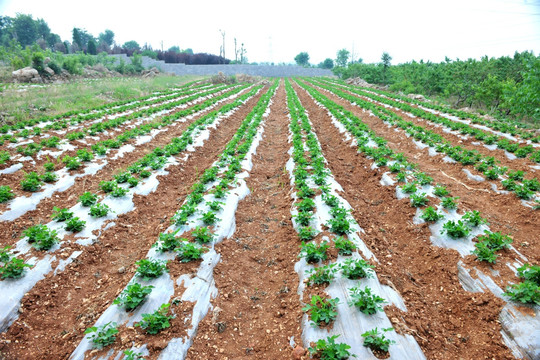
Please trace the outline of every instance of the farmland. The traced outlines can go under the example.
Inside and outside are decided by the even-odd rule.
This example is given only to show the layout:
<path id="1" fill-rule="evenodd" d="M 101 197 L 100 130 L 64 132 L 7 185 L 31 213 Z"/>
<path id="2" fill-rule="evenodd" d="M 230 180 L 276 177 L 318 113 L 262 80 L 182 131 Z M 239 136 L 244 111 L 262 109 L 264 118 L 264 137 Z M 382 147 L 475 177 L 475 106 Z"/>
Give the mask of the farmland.
<path id="1" fill-rule="evenodd" d="M 0 359 L 299 359 L 303 358 L 344 359 L 354 355 L 361 359 L 540 359 L 540 179 L 540 133 L 503 120 L 496 120 L 385 91 L 358 87 L 330 78 L 266 79 L 255 83 L 216 84 L 197 80 L 166 87 L 146 95 L 4 124 L 0 128 Z"/>

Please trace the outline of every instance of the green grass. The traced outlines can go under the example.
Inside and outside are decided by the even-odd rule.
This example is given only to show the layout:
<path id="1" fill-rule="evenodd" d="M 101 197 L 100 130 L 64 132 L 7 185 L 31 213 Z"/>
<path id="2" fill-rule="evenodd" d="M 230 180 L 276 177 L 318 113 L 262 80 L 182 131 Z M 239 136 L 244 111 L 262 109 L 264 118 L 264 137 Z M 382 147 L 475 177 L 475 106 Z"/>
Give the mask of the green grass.
<path id="1" fill-rule="evenodd" d="M 63 84 L 54 84 L 34 86 L 30 84 L 6 84 L 0 96 L 0 107 L 6 115 L 7 123 L 12 124 L 18 121 L 31 119 L 43 116 L 57 115 L 74 110 L 82 110 L 106 104 L 112 102 L 126 100 L 146 96 L 156 91 L 160 91 L 192 81 L 203 77 L 191 76 L 172 76 L 163 75 L 152 78 L 128 77 L 94 79 L 90 80 L 86 79 L 76 80 Z"/>

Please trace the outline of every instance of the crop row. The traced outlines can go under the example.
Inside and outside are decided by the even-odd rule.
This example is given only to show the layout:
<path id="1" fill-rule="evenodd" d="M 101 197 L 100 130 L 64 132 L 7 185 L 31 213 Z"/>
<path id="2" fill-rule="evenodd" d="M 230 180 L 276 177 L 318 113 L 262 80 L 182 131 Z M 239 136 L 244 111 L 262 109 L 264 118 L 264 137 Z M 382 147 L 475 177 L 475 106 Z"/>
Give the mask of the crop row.
<path id="1" fill-rule="evenodd" d="M 402 110 L 410 113 L 415 116 L 446 127 L 454 131 L 459 131 L 461 134 L 474 136 L 476 140 L 481 141 L 488 145 L 496 144 L 498 148 L 502 149 L 514 154 L 519 158 L 524 158 L 528 156 L 534 162 L 540 163 L 540 150 L 535 150 L 532 145 L 528 145 L 520 147 L 518 142 L 513 142 L 504 137 L 493 135 L 465 123 L 453 121 L 444 117 L 436 115 L 432 113 L 410 105 L 406 103 L 375 95 L 369 92 L 349 88 L 348 90 L 355 94 L 363 96 L 373 100 Z M 533 142 L 538 142 L 538 138 L 533 138 Z"/>
<path id="2" fill-rule="evenodd" d="M 11 296 L 3 300 L 0 325 L 3 330 L 14 320 L 20 299 L 42 276 L 51 271 L 51 255 L 66 245 L 60 240 L 66 236 L 78 238 L 77 243 L 87 245 L 96 240 L 95 230 L 102 228 L 105 222 L 133 209 L 133 194 L 146 195 L 158 186 L 157 175 L 166 173 L 164 169 L 167 165 L 176 163 L 176 158 L 182 153 L 201 145 L 207 136 L 208 128 L 215 125 L 222 117 L 227 116 L 260 90 L 262 86 L 257 86 L 231 104 L 227 104 L 211 112 L 195 121 L 183 132 L 182 136 L 172 139 L 170 143 L 162 148 L 157 147 L 150 153 L 128 166 L 125 172 L 119 173 L 111 181 L 101 181 L 100 186 L 107 195 L 100 200 L 96 194 L 86 193 L 81 195 L 80 202 L 68 209 L 55 209 L 51 215 L 54 220 L 46 225 L 41 224 L 33 226 L 24 231 L 23 238 L 18 242 L 14 252 L 10 253 L 4 247 L 5 261 L 1 268 L 2 278 L 23 278 L 18 281 L 0 282 L 0 287 L 11 288 Z M 21 255 L 29 254 L 32 246 L 38 250 L 47 252 L 28 260 L 34 267 L 27 272 Z M 81 253 L 76 251 L 65 261 L 58 265 L 56 271 L 60 271 L 71 261 Z"/>
<path id="3" fill-rule="evenodd" d="M 506 234 L 490 231 L 486 220 L 475 210 L 466 212 L 462 215 L 458 214 L 456 200 L 444 186 L 433 184 L 433 180 L 429 175 L 418 171 L 418 165 L 408 160 L 403 154 L 395 152 L 387 146 L 384 138 L 377 137 L 373 131 L 356 116 L 330 100 L 313 88 L 304 84 L 300 84 L 313 98 L 318 104 L 326 108 L 333 119 L 341 124 L 341 131 L 350 133 L 355 139 L 360 152 L 373 159 L 375 167 L 388 166 L 389 171 L 396 174 L 396 181 L 385 174 L 381 182 L 387 185 L 402 183 L 396 189 L 397 198 L 409 197 L 411 206 L 417 208 L 414 223 L 428 222 L 432 234 L 430 239 L 434 245 L 455 249 L 463 256 L 474 254 L 477 260 L 492 263 L 496 262 L 500 251 L 514 252 L 517 256 L 516 264 L 527 259 L 511 246 L 512 238 Z M 505 293 L 493 283 L 493 279 L 488 282 L 471 279 L 472 283 L 478 283 L 478 288 L 486 287 L 497 296 L 507 302 L 506 311 L 515 314 L 520 313 L 509 300 L 527 304 L 540 304 L 540 286 L 535 277 L 540 271 L 540 267 L 524 262 L 515 273 L 523 282 L 508 286 Z M 511 338 L 515 338 L 513 346 L 527 353 L 527 341 L 523 341 L 522 334 L 515 332 L 523 316 L 511 317 L 502 325 Z M 440 201 L 436 208 L 427 205 L 433 198 Z M 464 265 L 459 265 L 468 274 Z M 492 275 L 483 274 L 484 279 Z M 534 318 L 528 317 L 531 322 Z"/>
<path id="4" fill-rule="evenodd" d="M 130 140 L 168 126 L 188 116 L 209 108 L 222 101 L 235 96 L 249 86 L 243 85 L 220 95 L 211 98 L 201 103 L 191 107 L 160 118 L 159 121 L 143 124 L 125 131 L 114 139 L 110 139 L 99 142 L 91 146 L 92 151 L 84 149 L 78 151 L 76 157 L 66 156 L 61 160 L 66 168 L 53 172 L 57 165 L 49 161 L 43 165 L 45 172 L 41 175 L 36 172 L 27 173 L 21 183 L 22 190 L 36 192 L 42 188 L 45 181 L 51 182 L 39 195 L 37 193 L 32 195 L 32 205 L 56 191 L 64 190 L 73 183 L 74 178 L 96 173 L 100 169 L 108 163 L 103 157 L 111 149 L 118 149 L 117 157 L 128 151 L 133 150 L 133 146 L 128 144 L 123 146 L 120 145 Z M 0 200 L 7 201 L 15 197 L 11 189 L 4 185 L 0 190 Z M 12 210 L 16 212 L 18 217 L 22 214 L 19 210 L 15 210 L 21 202 L 25 202 L 26 197 L 22 196 L 10 203 Z M 86 172 L 72 175 L 66 170 L 74 171 L 79 170 L 84 167 Z M 1 215 L 3 220 L 13 220 L 13 216 L 5 214 Z M 94 157 L 101 162 L 95 162 Z M 25 207 L 31 204 L 26 203 Z"/>
<path id="5" fill-rule="evenodd" d="M 82 340 L 72 355 L 73 359 L 84 358 L 84 353 L 92 347 L 100 348 L 113 344 L 116 337 L 110 337 L 108 342 L 101 341 L 113 327 L 118 332 L 118 326 L 140 326 L 146 330 L 147 334 L 154 335 L 170 326 L 169 320 L 175 317 L 174 308 L 179 302 L 186 301 L 196 302 L 193 310 L 191 326 L 186 339 L 171 339 L 168 346 L 163 350 L 160 358 L 183 358 L 192 342 L 199 322 L 206 314 L 210 306 L 210 297 L 215 296 L 216 290 L 212 284 L 212 271 L 219 257 L 212 248 L 214 244 L 231 235 L 234 228 L 234 212 L 239 201 L 249 192 L 243 178 L 248 174 L 244 170 L 249 171 L 250 158 L 256 147 L 261 135 L 263 117 L 278 84 L 277 80 L 262 97 L 254 108 L 246 117 L 214 165 L 203 172 L 178 212 L 171 219 L 172 224 L 166 232 L 160 234 L 157 241 L 144 259 L 137 262 L 138 267 L 135 275 L 114 303 L 103 313 L 94 326 L 87 331 L 91 336 Z M 182 274 L 176 283 L 185 287 L 182 297 L 175 302 L 169 303 L 170 299 L 174 292 L 175 283 L 167 273 L 167 262 L 175 259 L 184 262 L 201 261 L 195 277 L 188 274 Z M 138 303 L 126 303 L 125 299 L 133 292 L 140 294 Z M 129 352 L 142 353 L 143 347 L 124 350 L 125 354 Z M 128 311 L 133 311 L 132 315 L 128 316 Z M 112 357 L 115 353 L 107 353 Z M 169 316 L 169 308 L 172 312 Z"/>
<path id="6" fill-rule="evenodd" d="M 44 147 L 51 148 L 56 148 L 65 144 L 67 141 L 72 142 L 83 139 L 89 136 L 93 137 L 100 133 L 104 133 L 121 126 L 130 121 L 145 117 L 151 120 L 156 116 L 165 112 L 173 110 L 183 106 L 194 100 L 203 99 L 207 96 L 210 96 L 224 89 L 220 87 L 205 92 L 199 93 L 186 97 L 182 97 L 179 93 L 180 98 L 175 95 L 173 101 L 160 102 L 157 106 L 150 107 L 127 114 L 103 121 L 94 122 L 88 129 L 82 129 L 82 131 L 75 131 L 64 135 L 66 140 L 62 140 L 56 136 L 49 136 L 39 142 L 29 140 L 30 143 L 25 146 L 23 145 L 17 147 L 16 151 L 24 156 L 29 156 L 40 155 L 39 151 Z"/>
<path id="7" fill-rule="evenodd" d="M 139 107 L 150 105 L 158 101 L 162 101 L 174 98 L 175 94 L 191 90 L 195 91 L 199 88 L 208 86 L 203 83 L 197 85 L 195 81 L 184 84 L 180 88 L 158 92 L 143 97 L 110 103 L 95 107 L 82 110 L 72 110 L 62 114 L 51 116 L 42 116 L 38 118 L 24 121 L 20 121 L 12 125 L 5 124 L 0 129 L 0 133 L 5 134 L 2 138 L 3 141 L 17 142 L 17 137 L 27 138 L 30 134 L 38 135 L 44 130 L 52 129 L 57 130 L 65 129 L 68 125 L 75 125 L 85 121 L 97 119 L 106 115 L 110 115 Z"/>
<path id="8" fill-rule="evenodd" d="M 376 116 L 382 120 L 392 125 L 404 129 L 408 135 L 428 146 L 433 147 L 438 152 L 447 154 L 453 161 L 458 161 L 463 165 L 474 165 L 475 170 L 479 171 L 490 180 L 501 180 L 503 185 L 506 189 L 515 193 L 518 198 L 525 200 L 535 199 L 535 193 L 540 190 L 540 183 L 537 178 L 525 179 L 523 171 L 512 170 L 506 167 L 497 166 L 495 158 L 486 156 L 474 150 L 466 150 L 459 146 L 454 146 L 440 135 L 421 126 L 416 125 L 412 122 L 403 120 L 400 116 L 389 110 L 368 101 L 363 100 L 358 97 L 339 90 L 333 87 L 324 86 L 319 84 L 320 87 L 335 94 L 344 99 L 362 108 L 370 111 Z M 508 173 L 508 177 L 503 176 Z"/>
<path id="9" fill-rule="evenodd" d="M 473 113 L 455 109 L 429 102 L 412 99 L 408 97 L 377 89 L 371 89 L 359 88 L 368 93 L 370 92 L 379 94 L 389 98 L 399 100 L 406 103 L 412 103 L 419 107 L 426 108 L 443 113 L 450 114 L 462 120 L 470 119 L 470 123 L 485 126 L 493 130 L 514 136 L 518 135 L 523 139 L 536 143 L 540 142 L 540 136 L 535 136 L 534 132 L 529 131 L 523 128 L 524 125 L 518 122 L 509 120 L 505 121 L 495 120 L 491 121 L 481 117 Z M 351 85 L 346 85 L 340 81 L 333 81 L 334 83 L 344 85 L 350 89 Z"/>
<path id="10" fill-rule="evenodd" d="M 390 302 L 403 309 L 403 302 L 397 293 L 379 283 L 372 264 L 363 259 L 359 252 L 373 263 L 377 260 L 360 239 L 361 230 L 351 217 L 351 206 L 336 192 L 342 189 L 335 181 L 328 168 L 317 138 L 313 131 L 306 111 L 302 106 L 291 85 L 287 82 L 287 100 L 291 118 L 290 129 L 292 133 L 292 161 L 288 167 L 295 189 L 295 208 L 292 212 L 299 238 L 302 242 L 299 255 L 302 259 L 295 267 L 299 273 L 302 288 L 306 282 L 311 295 L 303 309 L 309 315 L 310 325 L 305 319 L 303 338 L 305 343 L 315 342 L 315 346 L 310 348 L 310 352 L 324 359 L 346 358 L 352 354 L 366 359 L 372 356 L 367 348 L 377 351 L 390 352 L 393 356 L 405 359 L 424 359 L 423 354 L 412 337 L 395 334 L 384 335 L 393 328 L 382 310 L 382 304 Z M 320 288 L 325 288 L 329 298 L 320 295 Z M 330 259 L 335 251 L 339 256 L 334 263 Z M 329 337 L 324 338 L 327 333 L 325 327 L 332 326 Z M 335 343 L 338 337 L 345 339 L 347 343 Z M 320 241 L 319 233 L 328 234 L 331 239 L 324 235 Z"/>

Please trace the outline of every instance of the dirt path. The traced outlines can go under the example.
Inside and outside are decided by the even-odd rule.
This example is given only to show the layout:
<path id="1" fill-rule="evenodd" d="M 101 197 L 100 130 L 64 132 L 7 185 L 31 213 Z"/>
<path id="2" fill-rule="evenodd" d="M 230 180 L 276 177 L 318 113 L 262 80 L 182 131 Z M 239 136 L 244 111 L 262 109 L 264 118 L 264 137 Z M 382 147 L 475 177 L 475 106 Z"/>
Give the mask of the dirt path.
<path id="1" fill-rule="evenodd" d="M 292 227 L 289 210 L 292 202 L 287 174 L 283 170 L 289 157 L 287 153 L 289 147 L 284 86 L 281 86 L 275 96 L 269 117 L 266 122 L 263 139 L 254 158 L 254 167 L 246 181 L 252 193 L 240 203 L 236 214 L 237 228 L 232 238 L 216 245 L 216 251 L 221 254 L 221 261 L 216 267 L 214 276 L 219 294 L 212 302 L 214 309 L 200 324 L 196 339 L 188 354 L 187 359 L 287 359 L 292 349 L 289 343 L 292 336 L 299 343 L 300 335 L 301 306 L 296 290 L 298 286 L 298 277 L 294 269 L 298 247 L 297 237 Z"/>
<path id="2" fill-rule="evenodd" d="M 379 181 L 383 171 L 370 169 L 372 163 L 343 140 L 343 135 L 335 128 L 325 110 L 317 106 L 304 90 L 295 86 L 303 105 L 308 111 L 322 146 L 324 155 L 334 176 L 344 189 L 344 197 L 355 210 L 353 216 L 366 233 L 363 239 L 380 261 L 377 267 L 381 281 L 395 287 L 404 298 L 408 311 L 403 312 L 394 307 L 386 307 L 385 311 L 397 331 L 409 333 L 415 337 L 428 359 L 481 359 L 485 358 L 508 359 L 513 358 L 501 339 L 498 317 L 503 302 L 490 293 L 474 294 L 464 291 L 458 280 L 456 264 L 459 258 L 457 252 L 432 246 L 429 239 L 430 232 L 427 225 L 413 225 L 412 220 L 415 211 L 406 200 L 398 201 L 395 196 L 394 188 L 381 185 Z M 377 132 L 383 127 L 373 128 Z M 379 119 L 371 118 L 374 123 Z"/>
<path id="3" fill-rule="evenodd" d="M 235 113 L 223 120 L 216 130 L 212 131 L 204 146 L 196 150 L 185 163 L 167 168 L 169 175 L 158 177 L 160 183 L 156 191 L 147 196 L 134 196 L 135 210 L 121 216 L 114 221 L 116 225 L 104 231 L 95 244 L 82 248 L 83 252 L 74 263 L 55 276 L 50 274 L 25 295 L 18 319 L 7 332 L 0 335 L 0 353 L 7 359 L 50 359 L 53 353 L 55 359 L 67 359 L 84 335 L 84 330 L 92 325 L 132 277 L 135 270 L 134 262 L 145 257 L 147 251 L 156 240 L 160 232 L 168 227 L 170 218 L 181 205 L 192 184 L 197 180 L 201 170 L 209 166 L 215 161 L 242 121 L 257 102 L 260 95 L 251 99 Z M 185 329 L 180 315 L 161 336 L 150 336 L 142 332 L 133 335 L 138 341 L 148 344 L 149 349 L 159 351 L 168 343 L 163 339 L 185 335 Z M 169 268 L 171 277 L 176 278 L 193 266 L 174 265 Z M 119 334 L 120 339 L 127 334 Z M 76 246 L 70 250 L 77 250 Z"/>

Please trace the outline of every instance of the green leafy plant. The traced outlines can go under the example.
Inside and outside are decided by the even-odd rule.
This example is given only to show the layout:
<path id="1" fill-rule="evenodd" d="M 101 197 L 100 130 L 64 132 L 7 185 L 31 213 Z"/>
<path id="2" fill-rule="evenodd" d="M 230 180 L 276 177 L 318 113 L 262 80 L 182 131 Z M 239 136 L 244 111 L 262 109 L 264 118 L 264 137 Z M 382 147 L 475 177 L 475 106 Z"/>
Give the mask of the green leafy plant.
<path id="1" fill-rule="evenodd" d="M 349 279 L 353 280 L 363 278 L 371 278 L 374 276 L 372 271 L 369 270 L 375 267 L 362 259 L 346 259 L 340 266 L 343 276 Z"/>
<path id="2" fill-rule="evenodd" d="M 35 225 L 23 231 L 22 235 L 28 237 L 28 242 L 32 244 L 37 250 L 48 250 L 59 241 L 56 230 L 49 229 L 46 225 L 40 224 L 39 225 Z"/>
<path id="3" fill-rule="evenodd" d="M 86 221 L 80 220 L 80 218 L 78 217 L 73 217 L 66 221 L 65 228 L 68 231 L 75 232 L 79 232 L 85 227 Z"/>
<path id="4" fill-rule="evenodd" d="M 211 201 L 213 202 L 208 202 L 207 204 L 211 210 L 216 212 L 221 210 L 224 203 L 219 201 Z"/>
<path id="5" fill-rule="evenodd" d="M 478 236 L 478 242 L 485 242 L 487 246 L 488 246 L 495 251 L 497 251 L 509 248 L 512 242 L 513 242 L 512 238 L 508 235 L 504 235 L 500 232 L 492 232 L 487 230 L 483 232 L 486 234 Z"/>
<path id="6" fill-rule="evenodd" d="M 524 171 L 518 170 L 516 171 L 509 171 L 508 175 L 509 179 L 511 179 L 517 181 L 521 181 L 524 179 L 524 175 L 525 175 Z"/>
<path id="7" fill-rule="evenodd" d="M 453 209 L 457 209 L 457 200 L 460 198 L 458 197 L 443 197 L 441 202 L 443 207 L 450 210 Z"/>
<path id="8" fill-rule="evenodd" d="M 65 165 L 67 169 L 71 170 L 75 170 L 79 168 L 81 165 L 80 161 L 77 158 L 66 155 L 62 160 L 62 161 Z"/>
<path id="9" fill-rule="evenodd" d="M 51 217 L 54 221 L 62 222 L 70 219 L 74 216 L 73 212 L 68 209 L 61 209 L 55 206 L 54 205 Z"/>
<path id="10" fill-rule="evenodd" d="M 540 305 L 540 286 L 532 281 L 526 281 L 508 286 L 506 290 L 505 295 L 510 297 L 512 300 L 523 303 Z"/>
<path id="11" fill-rule="evenodd" d="M 312 211 L 315 206 L 314 200 L 310 198 L 306 198 L 297 203 L 296 205 L 298 209 L 298 211 L 306 212 L 308 211 Z"/>
<path id="12" fill-rule="evenodd" d="M 327 259 L 327 254 L 326 252 L 329 247 L 328 241 L 324 241 L 319 245 L 312 243 L 306 243 L 302 242 L 301 246 L 301 250 L 298 256 L 300 257 L 304 257 L 308 263 L 316 263 L 320 261 L 323 261 Z"/>
<path id="13" fill-rule="evenodd" d="M 491 263 L 495 263 L 497 259 L 498 255 L 496 254 L 494 249 L 490 248 L 487 242 L 480 242 L 475 244 L 475 250 L 471 252 L 477 256 L 477 260 L 480 261 L 485 261 Z"/>
<path id="14" fill-rule="evenodd" d="M 174 318 L 174 315 L 167 316 L 170 305 L 168 304 L 162 304 L 154 313 L 150 314 L 142 314 L 142 321 L 134 325 L 139 326 L 147 331 L 147 333 L 154 335 L 169 327 L 170 327 L 170 320 Z"/>
<path id="15" fill-rule="evenodd" d="M 4 265 L 0 267 L 0 276 L 2 279 L 13 278 L 13 279 L 22 277 L 26 267 L 31 267 L 31 265 L 26 264 L 23 260 L 15 257 L 13 257 L 4 262 Z"/>
<path id="16" fill-rule="evenodd" d="M 114 197 L 122 197 L 126 195 L 129 191 L 129 189 L 121 187 L 117 185 L 112 191 L 111 194 Z"/>
<path id="17" fill-rule="evenodd" d="M 518 185 L 517 184 L 514 180 L 510 179 L 506 179 L 501 182 L 501 183 L 505 189 L 509 190 L 510 191 L 514 191 Z"/>
<path id="18" fill-rule="evenodd" d="M 135 263 L 138 267 L 137 266 L 136 274 L 140 277 L 145 281 L 151 280 L 160 276 L 165 272 L 168 272 L 167 262 L 163 260 L 151 259 L 141 259 Z"/>
<path id="19" fill-rule="evenodd" d="M 314 347 L 309 347 L 308 349 L 311 354 L 323 360 L 344 360 L 348 359 L 351 355 L 348 350 L 352 347 L 344 343 L 336 343 L 335 341 L 340 335 L 335 335 L 330 337 L 325 340 L 324 339 L 320 339 L 316 342 Z"/>
<path id="20" fill-rule="evenodd" d="M 468 225 L 463 222 L 459 219 L 457 222 L 450 220 L 443 225 L 443 230 L 441 230 L 441 234 L 447 233 L 452 239 L 461 238 L 468 236 L 469 235 L 471 230 L 468 226 Z"/>
<path id="21" fill-rule="evenodd" d="M 420 216 L 424 221 L 429 222 L 435 222 L 445 217 L 444 216 L 443 214 L 437 212 L 435 208 L 434 208 L 430 206 L 426 208 L 425 208 L 421 215 Z"/>
<path id="22" fill-rule="evenodd" d="M 213 235 L 209 228 L 197 226 L 194 230 L 193 229 L 192 235 L 194 238 L 194 240 L 200 243 L 205 244 L 210 243 L 213 239 Z"/>
<path id="23" fill-rule="evenodd" d="M 80 201 L 82 206 L 87 207 L 91 206 L 97 203 L 98 196 L 89 192 L 85 192 L 79 197 L 79 201 Z"/>
<path id="24" fill-rule="evenodd" d="M 393 330 L 393 328 L 382 329 L 382 333 L 380 335 L 377 328 L 367 331 L 361 335 L 364 339 L 363 345 L 371 349 L 384 352 L 388 352 L 390 345 L 395 343 L 395 341 L 386 338 L 384 334 L 386 332 Z"/>
<path id="25" fill-rule="evenodd" d="M 324 299 L 317 295 L 313 295 L 310 302 L 303 307 L 301 311 L 308 312 L 313 326 L 327 325 L 333 321 L 334 321 L 337 316 L 337 306 L 339 302 L 339 298 L 329 299 Z"/>
<path id="26" fill-rule="evenodd" d="M 115 179 L 118 184 L 122 183 L 126 183 L 131 176 L 129 172 L 122 172 L 115 175 L 114 176 Z"/>
<path id="27" fill-rule="evenodd" d="M 415 193 L 417 190 L 416 183 L 414 182 L 409 182 L 411 183 L 407 183 L 402 186 L 401 185 L 401 189 L 404 193 L 409 194 Z"/>
<path id="28" fill-rule="evenodd" d="M 173 233 L 160 233 L 158 242 L 156 242 L 153 246 L 153 247 L 157 247 L 158 252 L 173 251 L 182 243 L 180 241 L 186 239 L 180 239 L 176 237 Z"/>
<path id="29" fill-rule="evenodd" d="M 518 276 L 523 279 L 528 281 L 532 281 L 538 285 L 540 285 L 540 266 L 536 265 L 531 265 L 527 263 L 525 263 L 525 264 L 517 269 L 518 271 Z"/>
<path id="30" fill-rule="evenodd" d="M 330 214 L 334 217 L 328 220 L 327 226 L 329 227 L 331 231 L 339 235 L 349 234 L 352 231 L 351 226 L 351 222 L 348 218 L 349 211 L 343 208 L 339 207 L 335 207 L 330 210 Z"/>
<path id="31" fill-rule="evenodd" d="M 98 203 L 90 207 L 90 209 L 89 214 L 93 217 L 102 217 L 107 216 L 110 210 L 111 210 L 109 206 L 103 203 Z"/>
<path id="32" fill-rule="evenodd" d="M 91 151 L 90 151 L 86 149 L 81 149 L 77 151 L 77 156 L 80 160 L 84 162 L 88 162 L 92 160 L 94 157 Z"/>
<path id="33" fill-rule="evenodd" d="M 96 327 L 87 328 L 84 334 L 89 334 L 88 339 L 93 343 L 94 347 L 100 349 L 104 347 L 108 346 L 112 344 L 116 341 L 116 335 L 118 331 L 116 323 L 112 322 L 108 322 L 102 326 Z"/>
<path id="34" fill-rule="evenodd" d="M 521 199 L 526 200 L 528 200 L 532 198 L 534 194 L 535 193 L 524 185 L 516 185 L 514 189 L 515 194 Z"/>
<path id="35" fill-rule="evenodd" d="M 488 224 L 487 220 L 481 217 L 479 211 L 473 210 L 474 211 L 467 212 L 463 215 L 462 220 L 466 223 L 471 226 L 476 227 L 482 224 Z"/>
<path id="36" fill-rule="evenodd" d="M 426 193 L 420 193 L 422 194 L 415 193 L 417 194 L 413 194 L 410 196 L 411 200 L 411 206 L 416 207 L 420 207 L 424 206 L 428 203 L 429 199 L 427 197 Z"/>
<path id="37" fill-rule="evenodd" d="M 41 178 L 38 174 L 34 172 L 29 172 L 31 173 L 26 174 L 24 179 L 22 180 L 21 181 L 21 186 L 24 191 L 26 191 L 35 192 L 39 190 L 43 184 L 41 180 Z"/>
<path id="38" fill-rule="evenodd" d="M 180 244 L 175 250 L 179 259 L 183 262 L 188 262 L 197 260 L 201 259 L 203 254 L 209 250 L 206 247 L 198 246 L 196 244 L 185 242 Z"/>
<path id="39" fill-rule="evenodd" d="M 15 196 L 12 191 L 12 190 L 9 186 L 5 185 L 4 186 L 0 186 L 0 203 L 2 203 L 10 200 L 14 198 Z"/>
<path id="40" fill-rule="evenodd" d="M 356 250 L 356 246 L 353 242 L 348 239 L 338 236 L 333 239 L 334 243 L 334 246 L 338 249 L 338 253 L 341 255 L 350 255 Z"/>
<path id="41" fill-rule="evenodd" d="M 335 196 L 331 194 L 323 194 L 322 196 L 324 203 L 330 207 L 337 207 L 339 204 L 339 199 Z"/>
<path id="42" fill-rule="evenodd" d="M 310 211 L 299 211 L 297 215 L 293 216 L 298 224 L 299 224 L 303 226 L 308 226 L 313 217 L 313 213 Z"/>
<path id="43" fill-rule="evenodd" d="M 350 306 L 354 306 L 359 309 L 363 313 L 369 315 L 374 314 L 378 311 L 384 310 L 380 304 L 386 302 L 383 298 L 376 295 L 371 292 L 371 288 L 367 287 L 363 290 L 359 288 L 355 287 L 348 289 L 352 300 L 348 302 Z"/>
<path id="44" fill-rule="evenodd" d="M 125 360 L 140 360 L 145 358 L 139 353 L 134 352 L 136 351 L 131 350 L 127 349 L 129 350 L 124 350 L 123 353 L 126 356 L 122 359 Z"/>
<path id="45" fill-rule="evenodd" d="M 42 175 L 41 179 L 45 182 L 48 183 L 52 183 L 56 181 L 57 181 L 58 177 L 54 172 L 46 172 Z"/>
<path id="46" fill-rule="evenodd" d="M 138 283 L 132 283 L 126 287 L 118 297 L 114 300 L 113 304 L 118 305 L 125 308 L 127 311 L 131 311 L 143 303 L 147 296 L 152 292 L 153 286 L 143 286 Z"/>
<path id="47" fill-rule="evenodd" d="M 434 195 L 438 196 L 439 197 L 446 197 L 450 193 L 447 189 L 447 188 L 442 185 L 437 185 L 434 189 Z"/>
<path id="48" fill-rule="evenodd" d="M 310 226 L 302 226 L 299 228 L 298 235 L 299 239 L 302 241 L 308 241 L 314 238 L 316 234 L 315 230 Z"/>
<path id="49" fill-rule="evenodd" d="M 127 182 L 129 186 L 130 187 L 134 187 L 138 185 L 139 183 L 139 179 L 135 178 L 137 177 L 130 176 L 127 181 Z"/>
<path id="50" fill-rule="evenodd" d="M 50 172 L 54 171 L 55 166 L 53 162 L 47 162 L 43 164 L 45 171 Z"/>
<path id="51" fill-rule="evenodd" d="M 200 220 L 202 220 L 204 224 L 209 225 L 215 224 L 219 219 L 217 217 L 215 212 L 213 211 L 209 211 L 207 212 L 202 214 Z"/>
<path id="52" fill-rule="evenodd" d="M 101 181 L 99 185 L 102 191 L 106 192 L 104 193 L 109 193 L 111 192 L 118 187 L 117 183 L 114 181 Z"/>
<path id="53" fill-rule="evenodd" d="M 4 248 L 0 249 L 0 262 L 4 262 L 2 263 L 8 262 L 11 258 L 11 254 L 9 253 L 9 249 L 12 247 L 8 245 L 7 244 Z"/>
<path id="54" fill-rule="evenodd" d="M 142 170 L 139 175 L 140 175 L 141 178 L 146 178 L 150 177 L 152 173 L 148 170 Z"/>
<path id="55" fill-rule="evenodd" d="M 308 280 L 308 285 L 319 285 L 328 284 L 335 278 L 335 274 L 337 270 L 335 264 L 328 264 L 330 265 L 321 266 L 305 271 L 309 275 Z"/>
<path id="56" fill-rule="evenodd" d="M 528 189 L 534 192 L 540 190 L 540 182 L 535 178 L 528 180 L 527 179 L 523 180 L 523 185 Z"/>

